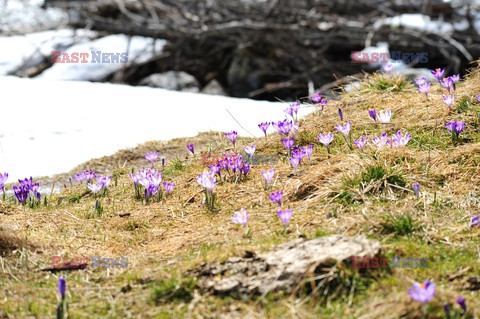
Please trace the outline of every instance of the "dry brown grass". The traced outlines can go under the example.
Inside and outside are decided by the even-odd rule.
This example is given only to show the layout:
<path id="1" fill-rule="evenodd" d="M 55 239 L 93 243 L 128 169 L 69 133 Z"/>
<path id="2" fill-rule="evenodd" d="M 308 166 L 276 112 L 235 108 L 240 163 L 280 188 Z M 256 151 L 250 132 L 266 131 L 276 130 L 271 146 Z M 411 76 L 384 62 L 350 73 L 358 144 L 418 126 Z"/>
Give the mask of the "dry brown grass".
<path id="1" fill-rule="evenodd" d="M 0 281 L 3 287 L 0 297 L 0 313 L 4 318 L 51 317 L 55 309 L 57 275 L 38 270 L 50 266 L 50 256 L 83 256 L 128 257 L 128 268 L 124 270 L 84 270 L 67 273 L 72 318 L 100 317 L 159 317 L 162 311 L 184 317 L 275 317 L 278 312 L 284 317 L 307 318 L 350 316 L 356 318 L 417 318 L 420 310 L 405 293 L 411 282 L 432 278 L 439 283 L 434 312 L 439 313 L 442 299 L 453 300 L 458 292 L 466 296 L 471 309 L 480 307 L 478 291 L 468 294 L 463 282 L 445 279 L 454 266 L 472 268 L 461 276 L 462 280 L 479 270 L 472 259 L 446 260 L 444 267 L 437 258 L 427 270 L 398 269 L 391 278 L 381 280 L 351 305 L 333 302 L 322 306 L 311 304 L 297 306 L 295 296 L 276 300 L 262 299 L 248 302 L 200 296 L 190 305 L 175 303 L 156 305 L 150 303 L 149 281 L 181 276 L 184 271 L 206 261 L 221 260 L 249 249 L 264 250 L 278 243 L 303 235 L 310 237 L 325 234 L 366 234 L 383 242 L 387 250 L 410 256 L 415 252 L 412 247 L 418 244 L 417 254 L 433 254 L 436 249 L 451 249 L 450 259 L 455 258 L 461 250 L 474 250 L 478 242 L 478 230 L 468 228 L 468 219 L 480 209 L 479 158 L 480 144 L 475 112 L 450 113 L 441 100 L 442 89 L 434 83 L 428 100 L 408 83 L 400 92 L 372 89 L 371 84 L 382 80 L 383 74 L 366 77 L 361 89 L 330 102 L 322 114 L 317 112 L 301 120 L 297 141 L 303 145 L 316 144 L 311 162 L 304 162 L 294 177 L 277 133 L 267 139 L 240 139 L 241 148 L 254 140 L 259 154 L 279 154 L 282 159 L 276 167 L 275 181 L 270 190 L 264 191 L 261 172 L 269 166 L 253 166 L 248 180 L 237 183 L 220 183 L 216 190 L 219 213 L 208 213 L 203 204 L 203 194 L 194 177 L 204 169 L 199 155 L 188 157 L 185 145 L 192 140 L 198 151 L 211 149 L 214 154 L 231 148 L 220 133 L 201 134 L 193 139 L 178 139 L 167 142 L 149 142 L 134 149 L 121 151 L 110 157 L 92 160 L 76 168 L 73 172 L 87 168 L 118 175 L 118 182 L 101 201 L 105 209 L 103 217 L 87 218 L 85 213 L 93 210 L 95 199 L 88 195 L 73 203 L 67 199 L 83 193 L 85 185 L 74 185 L 49 198 L 49 206 L 25 210 L 12 203 L 1 203 L 0 228 Z M 352 121 L 354 138 L 363 135 L 380 135 L 385 129 L 390 135 L 399 129 L 412 133 L 414 138 L 406 148 L 375 150 L 350 150 L 337 133 L 330 157 L 316 139 L 320 132 L 334 132 L 333 127 L 338 124 L 337 107 L 342 107 L 346 120 Z M 167 160 L 165 179 L 176 184 L 173 194 L 161 202 L 145 205 L 134 198 L 133 186 L 128 174 L 132 166 L 138 169 L 147 164 L 142 155 L 148 151 L 159 151 Z M 376 180 L 357 186 L 350 186 L 367 168 L 378 165 L 385 167 L 402 176 L 407 185 L 400 187 Z M 385 232 L 383 224 L 388 213 L 395 217 L 408 213 L 418 226 L 411 237 L 399 237 Z M 277 206 L 268 199 L 272 190 L 283 190 L 285 206 L 295 210 L 289 233 L 284 235 L 276 214 Z M 471 99 L 473 108 L 478 111 L 478 104 L 471 98 L 480 92 L 480 69 L 476 68 L 457 88 L 457 103 L 463 95 Z M 443 123 L 454 119 L 466 121 L 465 139 L 456 147 L 451 144 Z M 229 222 L 229 217 L 242 207 L 246 208 L 250 216 L 249 226 L 252 230 L 250 237 L 245 237 L 241 228 Z M 373 123 L 366 113 L 369 108 L 393 110 L 394 118 L 388 127 Z M 339 196 L 345 191 L 351 192 L 358 202 L 344 203 Z M 410 188 L 415 181 L 421 184 L 422 196 L 417 200 Z M 177 151 L 184 168 L 180 170 L 172 169 Z M 130 212 L 130 216 L 120 217 L 122 212 Z M 132 290 L 120 292 L 128 284 Z M 25 307 L 26 298 L 32 303 Z M 24 266 L 28 255 L 28 269 Z"/>

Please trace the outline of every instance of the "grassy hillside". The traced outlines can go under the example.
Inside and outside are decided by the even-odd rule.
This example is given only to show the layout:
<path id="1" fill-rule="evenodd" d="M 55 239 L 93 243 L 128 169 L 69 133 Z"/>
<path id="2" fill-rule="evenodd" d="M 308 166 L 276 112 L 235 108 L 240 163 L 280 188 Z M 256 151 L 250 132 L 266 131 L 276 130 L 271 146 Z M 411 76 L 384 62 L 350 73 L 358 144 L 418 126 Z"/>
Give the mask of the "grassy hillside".
<path id="1" fill-rule="evenodd" d="M 216 205 L 214 212 L 206 208 L 203 189 L 196 181 L 197 175 L 207 169 L 201 162 L 200 152 L 219 154 L 232 151 L 232 144 L 220 133 L 204 133 L 193 139 L 177 139 L 168 143 L 152 142 L 80 165 L 72 174 L 88 168 L 114 176 L 105 196 L 97 198 L 82 184 L 74 182 L 58 194 L 50 194 L 35 208 L 19 205 L 12 194 L 0 203 L 0 318 L 53 318 L 59 301 L 57 282 L 61 275 L 67 278 L 68 318 L 421 318 L 428 311 L 428 318 L 445 318 L 443 305 L 448 302 L 452 309 L 460 310 L 455 299 L 460 295 L 466 299 L 470 317 L 478 318 L 480 306 L 479 227 L 470 227 L 470 219 L 480 211 L 480 106 L 475 96 L 480 93 L 480 68 L 475 68 L 466 79 L 457 83 L 454 103 L 451 110 L 441 101 L 446 89 L 434 82 L 427 98 L 405 79 L 387 75 L 367 76 L 358 91 L 343 95 L 300 121 L 295 140 L 297 146 L 315 145 L 310 161 L 305 157 L 294 175 L 279 134 L 269 134 L 268 139 L 238 138 L 236 150 L 255 143 L 257 154 L 279 155 L 272 186 L 265 190 L 262 172 L 272 165 L 252 165 L 248 177 L 235 181 L 219 181 L 214 190 Z M 428 268 L 396 268 L 367 279 L 353 269 L 344 269 L 349 276 L 343 284 L 348 288 L 340 293 L 320 289 L 289 295 L 278 293 L 248 298 L 212 295 L 201 292 L 196 286 L 196 279 L 185 273 L 203 263 L 244 254 L 245 250 L 264 251 L 278 244 L 303 236 L 312 238 L 331 234 L 364 235 L 381 242 L 386 257 L 428 258 Z M 154 167 L 162 172 L 164 181 L 176 183 L 172 193 L 158 201 L 147 202 L 136 197 L 130 174 L 151 165 L 142 156 L 150 151 L 158 151 L 167 158 L 163 172 L 159 160 Z M 340 123 L 338 108 L 342 108 L 344 120 L 352 123 L 351 137 L 378 136 L 385 132 L 391 136 L 399 130 L 411 134 L 412 138 L 405 147 L 349 147 L 346 139 L 333 127 Z M 128 258 L 128 268 L 49 271 L 52 256 L 89 258 L 93 256 Z M 436 284 L 436 296 L 423 308 L 407 294 L 413 282 L 423 282 L 428 279 Z M 286 233 L 277 215 L 278 205 L 269 200 L 270 193 L 277 190 L 283 191 L 283 206 L 294 211 Z M 368 109 L 392 110 L 393 117 L 389 125 L 376 122 L 368 115 Z M 465 129 L 454 144 L 445 123 L 455 120 L 467 122 Z M 243 207 L 251 217 L 248 223 L 249 232 L 228 220 Z M 328 153 L 317 139 L 319 133 L 332 132 L 335 136 Z M 186 143 L 195 143 L 196 156 L 189 155 L 185 149 Z M 97 199 L 104 211 L 97 215 L 94 208 Z M 419 197 L 413 191 L 414 182 L 420 185 Z"/>

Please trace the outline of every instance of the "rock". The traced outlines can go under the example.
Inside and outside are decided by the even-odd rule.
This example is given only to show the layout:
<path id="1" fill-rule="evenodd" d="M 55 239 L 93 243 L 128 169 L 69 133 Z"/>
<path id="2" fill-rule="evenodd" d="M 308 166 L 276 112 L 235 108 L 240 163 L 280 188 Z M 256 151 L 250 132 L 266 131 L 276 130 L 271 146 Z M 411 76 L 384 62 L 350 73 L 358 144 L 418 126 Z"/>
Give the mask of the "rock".
<path id="1" fill-rule="evenodd" d="M 272 251 L 257 255 L 250 252 L 243 257 L 232 257 L 222 263 L 216 262 L 204 264 L 188 273 L 198 278 L 198 286 L 203 290 L 219 294 L 234 294 L 238 295 L 265 294 L 269 292 L 284 291 L 289 294 L 306 279 L 326 273 L 334 265 L 338 262 L 351 263 L 351 256 L 357 256 L 371 258 L 378 256 L 381 250 L 380 242 L 370 240 L 363 236 L 348 237 L 339 235 L 335 235 L 307 240 L 300 238 L 275 247 Z"/>
<path id="2" fill-rule="evenodd" d="M 151 87 L 155 87 L 186 92 L 199 93 L 199 84 L 197 80 L 191 75 L 187 73 L 182 71 L 178 72 L 174 71 L 168 71 L 168 72 L 153 74 L 143 79 L 140 83 L 140 85 L 146 85 Z"/>
<path id="3" fill-rule="evenodd" d="M 200 92 L 206 94 L 215 95 L 228 96 L 221 84 L 216 80 L 213 80 L 209 82 Z"/>

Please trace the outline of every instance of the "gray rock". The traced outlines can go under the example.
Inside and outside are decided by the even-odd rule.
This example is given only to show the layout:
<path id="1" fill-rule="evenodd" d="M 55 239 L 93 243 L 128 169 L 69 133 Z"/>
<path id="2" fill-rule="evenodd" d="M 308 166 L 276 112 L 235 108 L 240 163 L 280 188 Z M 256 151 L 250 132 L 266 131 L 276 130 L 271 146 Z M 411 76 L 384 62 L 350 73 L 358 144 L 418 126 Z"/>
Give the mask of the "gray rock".
<path id="1" fill-rule="evenodd" d="M 327 273 L 332 266 L 339 262 L 351 263 L 351 256 L 357 256 L 370 258 L 377 257 L 382 250 L 379 242 L 370 240 L 363 236 L 347 237 L 339 235 L 335 235 L 307 240 L 300 238 L 275 247 L 272 251 L 257 255 L 249 251 L 244 257 L 233 257 L 222 263 L 216 262 L 204 264 L 188 273 L 198 278 L 198 286 L 203 290 L 219 294 L 234 294 L 241 295 L 262 294 L 278 291 L 292 292 L 305 279 Z"/>
<path id="2" fill-rule="evenodd" d="M 213 95 L 217 95 L 228 96 L 221 84 L 216 80 L 211 80 L 201 91 L 201 93 Z"/>
<path id="3" fill-rule="evenodd" d="M 198 93 L 199 91 L 199 84 L 195 77 L 187 73 L 182 71 L 178 72 L 174 71 L 168 71 L 168 72 L 153 74 L 143 79 L 139 84 L 148 86 L 180 91 Z"/>

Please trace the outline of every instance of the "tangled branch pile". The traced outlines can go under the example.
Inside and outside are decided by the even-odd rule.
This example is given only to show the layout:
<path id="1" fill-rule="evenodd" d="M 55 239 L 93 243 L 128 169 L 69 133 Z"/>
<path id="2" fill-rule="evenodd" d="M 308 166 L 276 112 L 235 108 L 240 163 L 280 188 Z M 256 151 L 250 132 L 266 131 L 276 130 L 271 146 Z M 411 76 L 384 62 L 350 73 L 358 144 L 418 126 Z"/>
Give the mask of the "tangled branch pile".
<path id="1" fill-rule="evenodd" d="M 67 10 L 70 16 L 69 25 L 78 28 L 90 28 L 108 33 L 121 33 L 131 35 L 139 35 L 169 40 L 169 44 L 163 55 L 127 73 L 126 82 L 135 83 L 141 78 L 153 73 L 171 70 L 185 71 L 195 76 L 203 86 L 214 78 L 225 86 L 231 95 L 258 98 L 284 98 L 301 97 L 307 95 L 309 81 L 317 87 L 341 77 L 359 72 L 363 66 L 351 63 L 350 54 L 378 41 L 388 42 L 391 50 L 399 50 L 405 52 L 428 52 L 428 67 L 447 65 L 447 72 L 462 72 L 469 62 L 480 55 L 480 36 L 474 27 L 473 8 L 469 5 L 455 7 L 455 2 L 449 3 L 438 1 L 392 1 L 370 0 L 361 2 L 321 0 L 277 0 L 273 1 L 251 0 L 228 1 L 156 0 L 122 0 L 76 1 L 50 0 L 50 4 Z M 461 21 L 465 27 L 460 31 L 454 28 L 449 32 L 430 29 L 423 30 L 406 27 L 394 27 L 380 21 L 406 13 L 421 13 L 433 20 L 443 20 L 453 23 Z"/>

